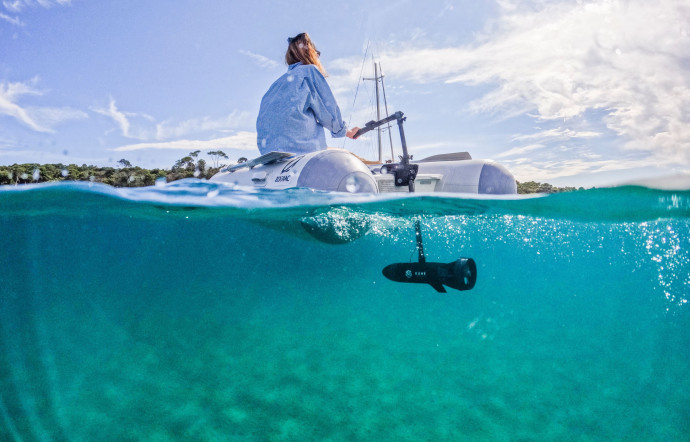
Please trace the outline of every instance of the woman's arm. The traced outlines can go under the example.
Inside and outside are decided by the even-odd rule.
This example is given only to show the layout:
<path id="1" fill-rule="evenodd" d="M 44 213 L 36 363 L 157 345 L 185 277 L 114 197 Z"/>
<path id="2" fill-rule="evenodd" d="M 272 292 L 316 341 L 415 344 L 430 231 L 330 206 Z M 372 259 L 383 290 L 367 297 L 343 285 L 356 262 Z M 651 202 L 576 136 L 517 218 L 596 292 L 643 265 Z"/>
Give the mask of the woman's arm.
<path id="1" fill-rule="evenodd" d="M 312 110 L 317 120 L 322 126 L 331 131 L 333 137 L 340 137 L 347 136 L 351 138 L 356 131 L 352 129 L 348 131 L 345 123 L 342 119 L 340 111 L 332 92 L 324 77 L 315 66 L 309 65 L 311 75 L 305 76 L 310 92 L 308 107 Z"/>

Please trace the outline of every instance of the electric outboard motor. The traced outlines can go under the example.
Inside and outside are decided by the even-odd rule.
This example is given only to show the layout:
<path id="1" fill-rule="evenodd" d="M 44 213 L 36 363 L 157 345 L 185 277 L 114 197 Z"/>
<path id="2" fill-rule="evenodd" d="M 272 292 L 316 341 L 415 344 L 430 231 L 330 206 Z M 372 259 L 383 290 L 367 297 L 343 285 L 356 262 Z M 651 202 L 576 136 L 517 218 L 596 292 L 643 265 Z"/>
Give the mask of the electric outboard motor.
<path id="1" fill-rule="evenodd" d="M 446 292 L 444 285 L 457 290 L 469 290 L 473 288 L 476 282 L 477 276 L 476 264 L 472 258 L 461 258 L 455 261 L 446 264 L 440 263 L 428 262 L 418 262 L 390 264 L 383 269 L 383 275 L 389 279 L 396 282 L 418 283 L 429 284 L 439 292 L 444 293 Z"/>
<path id="2" fill-rule="evenodd" d="M 415 222 L 415 229 L 418 252 L 418 262 L 400 263 L 391 264 L 385 267 L 382 272 L 385 277 L 396 282 L 429 284 L 440 293 L 446 293 L 445 286 L 461 291 L 473 289 L 477 279 L 477 269 L 475 261 L 471 258 L 460 258 L 453 262 L 445 263 L 426 262 L 423 245 L 420 222 L 417 218 Z"/>

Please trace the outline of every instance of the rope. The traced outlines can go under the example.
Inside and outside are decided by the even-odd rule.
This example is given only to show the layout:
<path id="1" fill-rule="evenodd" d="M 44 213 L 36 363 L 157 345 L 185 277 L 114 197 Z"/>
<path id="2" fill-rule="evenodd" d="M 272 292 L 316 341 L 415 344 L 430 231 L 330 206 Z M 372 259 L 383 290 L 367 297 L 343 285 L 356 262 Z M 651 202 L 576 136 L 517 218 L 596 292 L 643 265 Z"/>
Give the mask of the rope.
<path id="1" fill-rule="evenodd" d="M 348 118 L 347 126 L 350 127 L 351 123 L 352 115 L 358 94 L 358 92 L 362 79 L 363 70 L 366 63 L 366 60 L 369 49 L 370 44 L 370 40 L 368 40 L 364 55 L 356 88 L 353 101 L 352 106 L 351 112 Z M 341 148 L 344 148 L 347 139 L 343 139 L 341 146 Z"/>
<path id="2" fill-rule="evenodd" d="M 363 59 L 361 67 L 357 85 L 352 105 L 354 109 L 354 106 L 357 98 L 358 92 L 359 87 L 362 80 L 363 74 L 363 70 L 366 63 L 366 59 L 370 44 L 370 42 L 368 39 L 367 45 Z M 351 117 L 353 115 L 350 115 L 350 119 Z"/>

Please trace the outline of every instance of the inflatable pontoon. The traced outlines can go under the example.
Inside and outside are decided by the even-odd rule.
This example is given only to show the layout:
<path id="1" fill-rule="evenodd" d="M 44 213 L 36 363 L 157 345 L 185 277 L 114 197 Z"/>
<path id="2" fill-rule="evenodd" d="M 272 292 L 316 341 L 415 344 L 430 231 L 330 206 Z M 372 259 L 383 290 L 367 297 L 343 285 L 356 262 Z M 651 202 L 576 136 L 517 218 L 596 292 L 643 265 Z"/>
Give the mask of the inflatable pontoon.
<path id="1" fill-rule="evenodd" d="M 237 185 L 271 189 L 283 189 L 301 187 L 327 191 L 358 193 L 417 192 L 444 192 L 486 194 L 515 194 L 517 190 L 516 182 L 512 174 L 503 166 L 490 160 L 475 160 L 466 152 L 438 155 L 413 162 L 408 154 L 402 124 L 405 119 L 401 111 L 377 122 L 371 121 L 357 133 L 356 137 L 393 120 L 397 120 L 402 143 L 403 153 L 400 163 L 368 165 L 346 150 L 332 149 L 300 155 L 283 152 L 271 152 L 253 160 L 225 168 L 212 177 L 211 181 L 225 182 Z"/>

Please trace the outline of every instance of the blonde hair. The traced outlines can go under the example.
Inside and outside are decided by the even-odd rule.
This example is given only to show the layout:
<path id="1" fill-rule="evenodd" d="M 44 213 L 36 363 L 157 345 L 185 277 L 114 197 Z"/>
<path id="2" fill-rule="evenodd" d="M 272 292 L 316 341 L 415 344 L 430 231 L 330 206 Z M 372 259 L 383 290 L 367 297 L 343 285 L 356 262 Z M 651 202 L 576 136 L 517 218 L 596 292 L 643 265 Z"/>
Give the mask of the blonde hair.
<path id="1" fill-rule="evenodd" d="M 288 38 L 288 46 L 285 57 L 285 61 L 289 65 L 299 62 L 305 65 L 315 65 L 324 76 L 327 76 L 327 72 L 320 62 L 319 58 L 320 53 L 316 48 L 307 33 L 303 32 L 292 38 Z"/>

